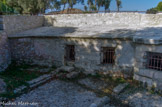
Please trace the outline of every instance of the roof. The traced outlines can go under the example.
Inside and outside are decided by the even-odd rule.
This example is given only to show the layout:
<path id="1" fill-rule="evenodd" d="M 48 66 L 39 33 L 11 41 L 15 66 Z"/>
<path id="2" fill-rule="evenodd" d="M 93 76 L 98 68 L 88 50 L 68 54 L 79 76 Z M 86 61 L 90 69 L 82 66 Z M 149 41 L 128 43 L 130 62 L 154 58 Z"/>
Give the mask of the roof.
<path id="1" fill-rule="evenodd" d="M 9 35 L 9 37 L 66 37 L 89 38 L 124 38 L 122 37 L 128 38 L 132 37 L 132 34 L 134 34 L 135 30 L 126 28 L 127 27 L 123 27 L 117 26 L 119 27 L 107 26 L 103 26 L 83 27 L 55 27 L 52 26 L 48 27 L 42 27 L 29 30 L 12 35 Z"/>
<path id="2" fill-rule="evenodd" d="M 110 26 L 97 26 L 71 27 L 55 27 L 51 26 L 47 27 L 41 27 L 29 30 L 15 34 L 11 35 L 9 35 L 9 38 L 27 38 L 31 37 L 36 38 L 42 38 L 40 37 L 47 38 L 45 37 L 52 38 L 74 38 L 91 38 L 110 39 L 130 39 L 137 43 L 154 44 L 162 44 L 162 28 L 160 27 L 153 27 L 139 28 L 124 26 L 120 26 L 112 25 Z"/>

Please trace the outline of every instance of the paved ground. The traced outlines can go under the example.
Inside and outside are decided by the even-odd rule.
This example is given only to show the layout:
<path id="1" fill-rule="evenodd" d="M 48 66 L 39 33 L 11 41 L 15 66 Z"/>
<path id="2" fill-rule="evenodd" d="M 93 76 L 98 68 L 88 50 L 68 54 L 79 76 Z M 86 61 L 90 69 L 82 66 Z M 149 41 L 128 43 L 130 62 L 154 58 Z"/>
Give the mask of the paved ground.
<path id="1" fill-rule="evenodd" d="M 97 101 L 99 101 L 103 99 L 96 96 L 96 94 L 83 88 L 76 84 L 59 80 L 53 80 L 51 82 L 37 88 L 28 93 L 21 96 L 14 101 L 17 105 L 14 107 L 18 107 L 18 103 L 20 103 L 19 105 L 22 107 L 88 107 L 93 103 Z M 120 99 L 123 101 L 127 101 L 130 106 L 131 107 L 162 107 L 162 97 L 161 97 L 157 95 L 151 94 L 145 91 L 134 91 L 131 89 L 127 89 L 127 90 L 119 95 Z M 93 82 L 88 82 L 87 79 L 80 80 L 81 83 L 86 83 L 88 87 L 93 89 L 94 87 L 95 89 L 97 88 L 92 85 L 97 85 L 98 87 L 98 84 L 94 84 Z M 114 107 L 116 106 L 111 106 L 108 104 L 107 104 L 103 107 Z M 131 92 L 130 94 L 130 91 L 133 91 L 133 93 Z M 26 105 L 28 106 L 23 106 Z M 35 106 L 30 106 L 33 105 Z"/>
<path id="2" fill-rule="evenodd" d="M 126 95 L 123 95 L 124 98 L 124 96 L 127 98 L 125 99 L 128 103 L 129 102 L 130 105 L 134 107 L 162 107 L 162 97 L 161 97 L 157 95 L 148 93 L 149 92 L 142 91 L 140 92 L 136 92 L 132 94 Z"/>
<path id="3" fill-rule="evenodd" d="M 27 94 L 23 95 L 15 100 L 16 104 L 17 104 L 22 101 L 23 102 L 30 103 L 34 102 L 33 104 L 34 106 L 34 103 L 39 103 L 37 104 L 39 105 L 35 104 L 37 107 L 88 107 L 95 101 L 100 99 L 102 98 L 97 97 L 94 93 L 86 90 L 75 84 L 58 80 L 53 80 L 51 82 L 39 87 L 36 89 L 32 91 Z M 25 107 L 30 107 L 31 104 L 27 104 L 29 105 Z M 109 107 L 108 105 L 107 107 Z"/>

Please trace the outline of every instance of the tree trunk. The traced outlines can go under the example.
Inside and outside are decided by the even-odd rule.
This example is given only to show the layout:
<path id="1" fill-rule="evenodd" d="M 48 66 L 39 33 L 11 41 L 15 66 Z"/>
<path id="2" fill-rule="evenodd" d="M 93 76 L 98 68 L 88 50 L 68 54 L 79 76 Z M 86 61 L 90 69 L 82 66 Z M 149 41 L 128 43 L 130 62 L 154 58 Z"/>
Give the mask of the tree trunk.
<path id="1" fill-rule="evenodd" d="M 95 0 L 95 8 L 97 5 L 97 0 Z"/>
<path id="2" fill-rule="evenodd" d="M 120 11 L 118 6 L 117 9 L 118 13 Z"/>
<path id="3" fill-rule="evenodd" d="M 89 3 L 89 11 L 91 11 L 91 3 Z"/>
<path id="4" fill-rule="evenodd" d="M 65 10 L 65 5 L 64 3 L 63 10 Z"/>
<path id="5" fill-rule="evenodd" d="M 99 13 L 100 7 L 99 5 L 97 10 Z"/>

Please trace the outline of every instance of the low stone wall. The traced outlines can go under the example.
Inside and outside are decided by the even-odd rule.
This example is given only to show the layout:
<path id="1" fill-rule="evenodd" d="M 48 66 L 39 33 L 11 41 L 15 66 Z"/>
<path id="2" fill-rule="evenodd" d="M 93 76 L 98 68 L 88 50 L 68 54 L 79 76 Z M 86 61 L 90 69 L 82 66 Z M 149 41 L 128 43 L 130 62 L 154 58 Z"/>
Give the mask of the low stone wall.
<path id="1" fill-rule="evenodd" d="M 6 33 L 1 31 L 0 34 L 0 72 L 5 70 L 7 68 L 11 61 L 10 52 L 8 43 L 7 34 Z"/>
<path id="2" fill-rule="evenodd" d="M 133 71 L 134 61 L 134 50 L 132 42 L 130 40 L 126 41 L 120 40 L 98 39 L 89 39 L 69 38 L 43 38 L 39 37 L 41 38 L 10 38 L 11 50 L 13 59 L 22 62 L 22 61 L 40 64 L 50 65 L 54 64 L 59 66 L 62 65 L 66 65 L 71 64 L 75 66 L 80 68 L 84 68 L 87 71 L 92 73 L 95 71 L 100 71 L 106 73 L 111 73 L 118 76 L 123 73 L 129 75 L 131 75 Z M 115 54 L 116 58 L 115 63 L 114 65 L 105 65 L 101 64 L 101 48 L 103 47 L 114 47 L 115 49 Z M 68 62 L 64 60 L 65 51 L 65 47 L 67 44 L 71 45 L 75 45 L 75 62 Z"/>
<path id="3" fill-rule="evenodd" d="M 42 26 L 44 21 L 44 17 L 42 16 L 27 16 L 17 15 L 19 16 L 13 15 L 7 15 L 3 16 L 3 22 L 5 33 L 6 31 L 8 35 L 12 34 L 26 30 L 38 27 L 41 27 Z"/>
<path id="4" fill-rule="evenodd" d="M 130 13 L 99 13 L 95 14 L 70 14 L 52 15 L 45 15 L 45 26 L 52 26 L 50 25 L 63 27 L 68 26 L 72 27 L 87 26 L 95 26 L 106 25 L 111 26 L 116 25 L 121 26 L 138 27 L 143 27 L 158 26 L 162 26 L 162 15 L 152 15 L 148 14 Z"/>

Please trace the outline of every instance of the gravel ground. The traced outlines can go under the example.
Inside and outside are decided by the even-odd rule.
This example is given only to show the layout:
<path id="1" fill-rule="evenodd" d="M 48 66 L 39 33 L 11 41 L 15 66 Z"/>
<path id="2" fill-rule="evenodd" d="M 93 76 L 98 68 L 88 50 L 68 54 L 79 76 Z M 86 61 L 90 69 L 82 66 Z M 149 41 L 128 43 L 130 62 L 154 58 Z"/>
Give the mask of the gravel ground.
<path id="1" fill-rule="evenodd" d="M 27 104 L 27 106 L 22 106 L 25 107 L 33 107 L 33 105 L 39 107 L 88 107 L 95 101 L 101 99 L 95 95 L 95 93 L 88 91 L 79 86 L 75 84 L 58 80 L 53 80 L 51 82 L 37 88 L 28 93 L 23 95 L 15 100 L 14 103 L 15 101 L 17 105 L 15 106 L 17 107 L 20 102 L 22 101 L 23 103 L 26 102 Z M 33 104 L 31 103 L 34 102 Z M 24 103 L 23 105 L 25 105 Z"/>
<path id="2" fill-rule="evenodd" d="M 129 96 L 127 99 L 130 104 L 135 107 L 162 107 L 162 97 L 158 96 L 159 95 L 154 95 L 147 92 L 138 92 L 134 94 Z"/>
<path id="3" fill-rule="evenodd" d="M 133 107 L 162 107 L 162 97 L 158 96 L 160 95 L 150 94 L 150 93 L 143 90 L 144 91 L 139 91 L 132 93 L 129 94 L 123 93 L 120 95 L 119 94 L 120 99 L 129 103 L 129 105 L 131 105 Z"/>

